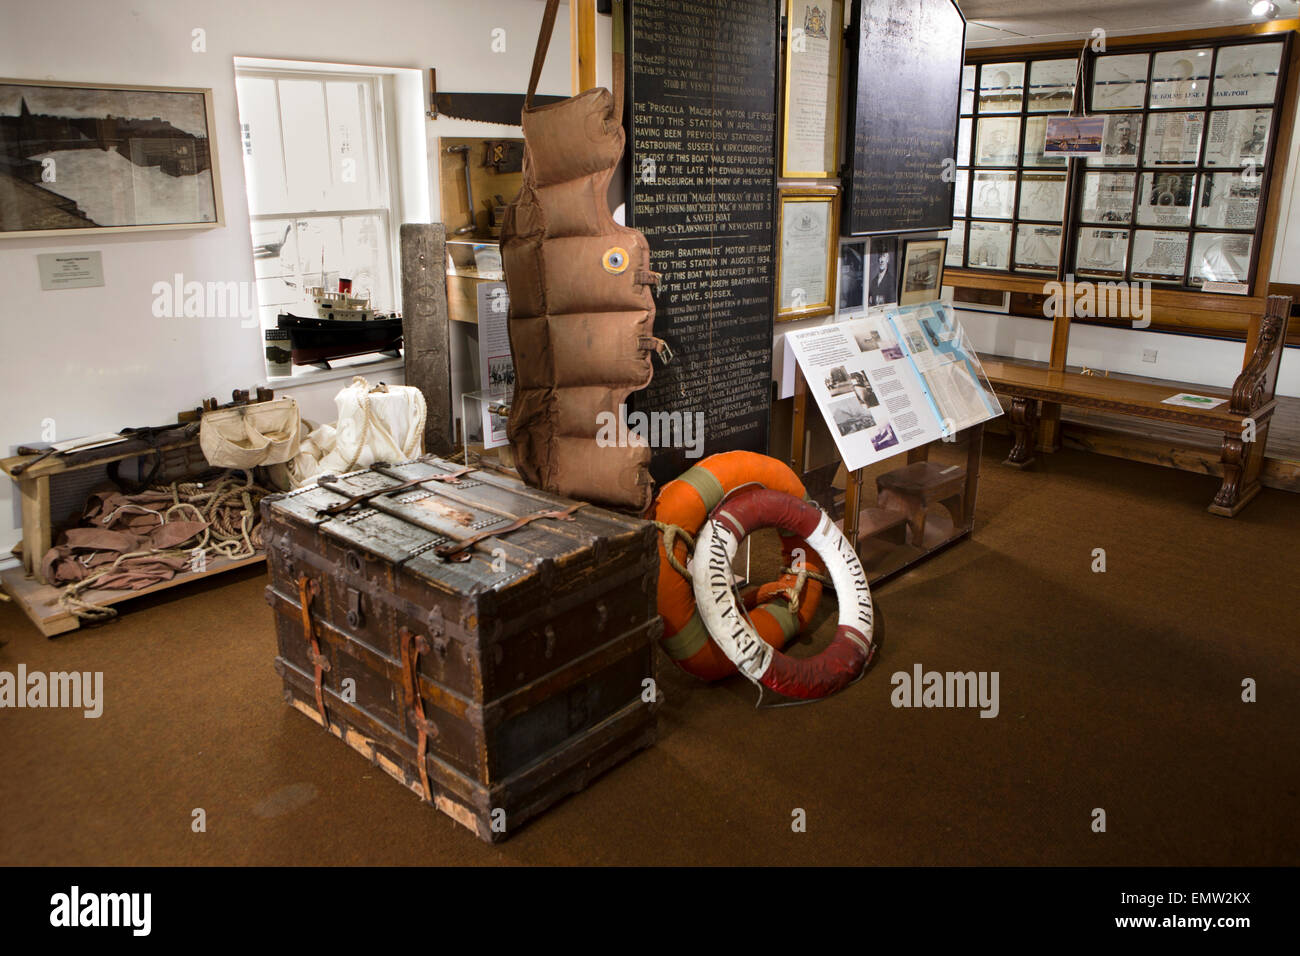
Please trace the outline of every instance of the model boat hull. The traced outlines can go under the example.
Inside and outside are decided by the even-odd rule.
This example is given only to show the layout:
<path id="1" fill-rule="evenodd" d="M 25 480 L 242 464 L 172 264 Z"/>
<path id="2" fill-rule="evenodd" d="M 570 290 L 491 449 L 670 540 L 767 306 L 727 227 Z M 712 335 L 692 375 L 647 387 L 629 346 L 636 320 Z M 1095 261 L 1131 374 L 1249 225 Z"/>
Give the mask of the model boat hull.
<path id="1" fill-rule="evenodd" d="M 289 332 L 293 364 L 301 365 L 316 364 L 330 360 L 377 352 L 395 352 L 402 347 L 402 318 L 389 318 L 364 321 L 351 321 L 303 318 L 282 313 L 277 320 L 278 328 Z"/>

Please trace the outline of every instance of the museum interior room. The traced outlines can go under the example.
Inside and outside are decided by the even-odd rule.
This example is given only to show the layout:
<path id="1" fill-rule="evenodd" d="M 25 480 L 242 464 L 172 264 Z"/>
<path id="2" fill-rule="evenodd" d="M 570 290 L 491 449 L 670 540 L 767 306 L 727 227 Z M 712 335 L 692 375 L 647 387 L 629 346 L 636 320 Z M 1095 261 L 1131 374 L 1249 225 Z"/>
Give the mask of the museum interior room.
<path id="1" fill-rule="evenodd" d="M 0 863 L 6 866 L 787 865 L 1046 867 L 1279 867 L 1300 863 L 1300 637 L 1289 558 L 1300 537 L 1300 14 L 1296 0 L 520 0 L 227 3 L 191 0 L 4 0 L 0 48 L 0 357 Z"/>

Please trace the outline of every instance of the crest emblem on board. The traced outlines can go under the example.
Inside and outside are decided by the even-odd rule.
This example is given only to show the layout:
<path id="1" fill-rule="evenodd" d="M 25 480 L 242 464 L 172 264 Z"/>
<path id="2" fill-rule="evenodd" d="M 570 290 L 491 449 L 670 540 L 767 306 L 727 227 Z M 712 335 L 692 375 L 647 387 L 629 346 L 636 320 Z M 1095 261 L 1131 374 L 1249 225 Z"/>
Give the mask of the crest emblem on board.
<path id="1" fill-rule="evenodd" d="M 806 37 L 818 39 L 828 39 L 826 19 L 826 13 L 818 6 L 814 5 L 805 7 L 805 15 L 804 32 Z"/>

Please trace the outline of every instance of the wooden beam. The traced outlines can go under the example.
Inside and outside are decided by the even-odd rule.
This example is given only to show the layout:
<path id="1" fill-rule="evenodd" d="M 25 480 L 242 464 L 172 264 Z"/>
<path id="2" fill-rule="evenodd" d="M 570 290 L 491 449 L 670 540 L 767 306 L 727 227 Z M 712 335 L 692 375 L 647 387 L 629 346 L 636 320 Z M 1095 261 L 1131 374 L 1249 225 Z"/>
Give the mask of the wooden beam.
<path id="1" fill-rule="evenodd" d="M 597 86 L 596 71 L 596 0 L 570 0 L 570 15 L 571 63 L 573 94 L 575 95 Z"/>

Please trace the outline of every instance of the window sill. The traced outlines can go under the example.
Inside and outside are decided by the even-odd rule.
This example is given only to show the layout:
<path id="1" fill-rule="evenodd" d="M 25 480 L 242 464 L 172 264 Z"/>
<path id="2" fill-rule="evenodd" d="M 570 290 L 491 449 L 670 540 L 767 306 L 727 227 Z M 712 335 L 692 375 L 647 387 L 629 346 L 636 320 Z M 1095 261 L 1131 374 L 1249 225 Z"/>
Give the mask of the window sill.
<path id="1" fill-rule="evenodd" d="M 300 386 L 351 378 L 358 375 L 366 376 L 372 373 L 396 370 L 404 370 L 404 358 L 387 356 L 377 357 L 363 355 L 345 359 L 331 360 L 332 368 L 327 370 L 309 366 L 301 367 L 289 376 L 272 376 L 267 379 L 268 385 L 281 392 Z"/>

